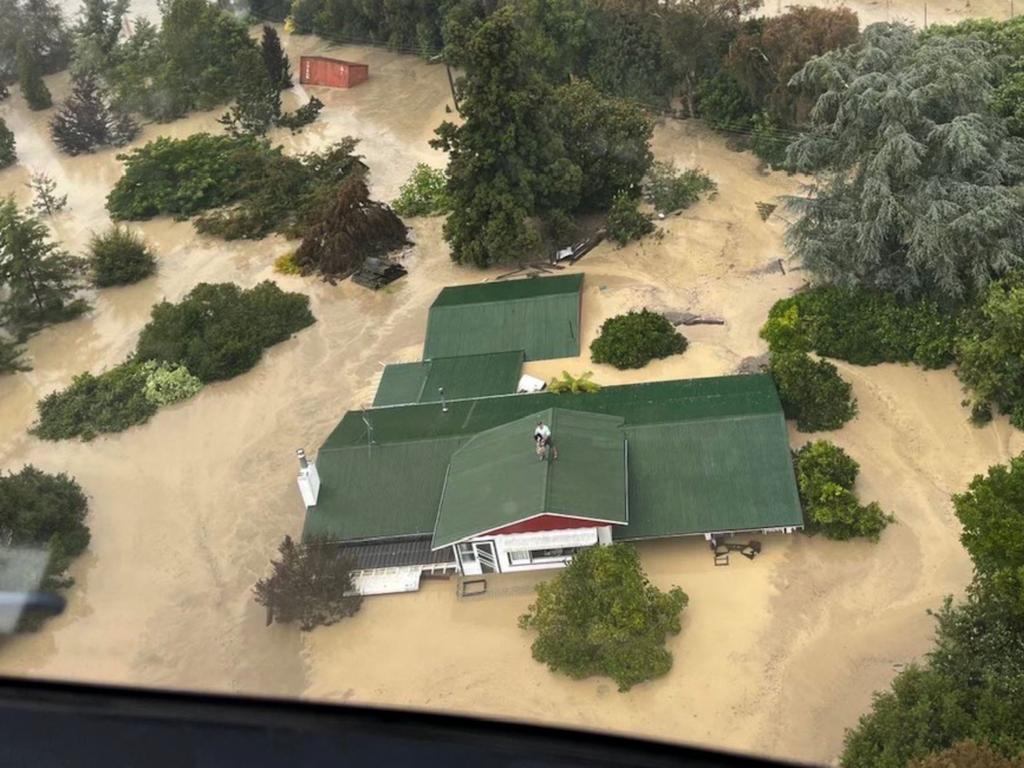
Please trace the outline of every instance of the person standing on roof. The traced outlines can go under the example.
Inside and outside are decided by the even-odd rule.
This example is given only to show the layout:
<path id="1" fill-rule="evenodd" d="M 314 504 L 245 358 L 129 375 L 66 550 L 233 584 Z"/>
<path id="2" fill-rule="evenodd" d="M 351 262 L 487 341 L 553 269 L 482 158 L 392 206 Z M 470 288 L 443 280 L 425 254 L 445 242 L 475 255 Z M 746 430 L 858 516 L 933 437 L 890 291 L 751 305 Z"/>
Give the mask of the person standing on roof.
<path id="1" fill-rule="evenodd" d="M 534 433 L 534 438 L 537 449 L 538 456 L 540 460 L 550 457 L 556 461 L 558 457 L 557 449 L 553 443 L 550 428 L 542 421 L 538 421 Z"/>

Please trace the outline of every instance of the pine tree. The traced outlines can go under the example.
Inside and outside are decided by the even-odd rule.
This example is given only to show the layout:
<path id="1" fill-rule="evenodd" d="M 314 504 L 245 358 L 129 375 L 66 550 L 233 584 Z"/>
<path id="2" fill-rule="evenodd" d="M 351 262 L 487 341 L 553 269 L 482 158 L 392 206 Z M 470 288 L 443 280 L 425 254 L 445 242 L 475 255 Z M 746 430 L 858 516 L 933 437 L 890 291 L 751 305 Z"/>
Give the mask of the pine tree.
<path id="1" fill-rule="evenodd" d="M 0 169 L 8 167 L 16 161 L 15 142 L 15 137 L 2 118 L 0 118 Z"/>
<path id="2" fill-rule="evenodd" d="M 35 194 L 31 207 L 39 215 L 52 215 L 64 209 L 67 203 L 67 195 L 57 195 L 56 182 L 45 173 L 36 173 L 31 176 L 29 186 Z"/>
<path id="3" fill-rule="evenodd" d="M 235 104 L 218 120 L 230 134 L 236 136 L 249 134 L 261 135 L 267 132 L 281 115 L 281 104 L 279 91 L 276 85 L 271 82 L 255 51 L 243 51 L 238 55 L 239 89 Z"/>
<path id="4" fill-rule="evenodd" d="M 261 49 L 264 65 L 271 83 L 277 86 L 280 91 L 291 88 L 293 84 L 289 60 L 282 48 L 279 36 L 274 28 L 268 25 L 264 25 Z"/>
<path id="5" fill-rule="evenodd" d="M 23 95 L 30 109 L 35 111 L 46 109 L 52 106 L 52 97 L 42 78 L 39 63 L 36 58 L 23 41 L 19 41 L 17 48 L 17 64 L 19 81 Z"/>
<path id="6" fill-rule="evenodd" d="M 90 72 L 80 72 L 74 76 L 72 94 L 61 106 L 51 122 L 51 134 L 56 144 L 65 152 L 71 155 L 91 152 L 102 146 L 122 146 L 132 140 L 139 132 L 139 125 L 127 115 L 110 109 L 94 74 Z"/>
<path id="7" fill-rule="evenodd" d="M 13 197 L 8 197 L 0 206 L 0 284 L 7 286 L 7 298 L 0 310 L 0 320 L 19 338 L 23 338 L 47 324 L 71 319 L 89 308 L 83 300 L 73 298 L 83 267 L 82 262 L 62 250 L 50 240 L 47 227 L 34 216 L 22 214 L 18 209 Z"/>

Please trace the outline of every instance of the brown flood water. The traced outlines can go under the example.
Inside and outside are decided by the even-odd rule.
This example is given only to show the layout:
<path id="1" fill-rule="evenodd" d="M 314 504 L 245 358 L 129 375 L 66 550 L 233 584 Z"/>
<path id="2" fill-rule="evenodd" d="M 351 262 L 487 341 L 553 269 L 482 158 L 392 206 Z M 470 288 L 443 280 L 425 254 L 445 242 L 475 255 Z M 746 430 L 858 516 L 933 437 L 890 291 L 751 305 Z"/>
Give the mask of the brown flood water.
<path id="1" fill-rule="evenodd" d="M 408 278 L 381 292 L 273 274 L 272 260 L 290 246 L 280 239 L 230 244 L 197 236 L 189 224 L 158 220 L 137 225 L 160 254 L 159 273 L 138 285 L 96 293 L 93 313 L 43 332 L 28 343 L 34 371 L 0 378 L 0 468 L 16 470 L 26 463 L 75 475 L 90 497 L 91 549 L 73 566 L 67 613 L 37 633 L 0 644 L 0 673 L 157 686 L 274 694 L 439 709 L 571 724 L 827 762 L 838 753 L 843 733 L 902 665 L 928 650 L 933 623 L 924 611 L 965 586 L 971 571 L 947 497 L 990 464 L 1005 460 L 1024 444 L 1002 419 L 981 430 L 968 426 L 953 373 L 896 366 L 841 367 L 860 399 L 861 416 L 834 436 L 863 466 L 859 492 L 895 512 L 899 520 L 876 546 L 803 537 L 768 537 L 763 557 L 716 570 L 700 541 L 663 542 L 642 548 L 645 565 L 659 585 L 680 584 L 691 596 L 681 634 L 670 642 L 677 661 L 670 675 L 623 695 L 602 679 L 576 682 L 553 676 L 529 659 L 529 640 L 514 623 L 530 598 L 531 580 L 502 580 L 483 600 L 458 601 L 452 582 L 429 583 L 420 593 L 371 599 L 354 619 L 304 635 L 289 627 L 268 627 L 249 593 L 285 533 L 298 534 L 304 513 L 294 483 L 294 448 L 316 449 L 345 410 L 370 402 L 383 362 L 418 358 L 429 304 L 442 286 L 495 276 L 452 266 L 435 220 L 415 220 Z M 663 236 L 625 249 L 602 245 L 577 265 L 585 274 L 584 343 L 610 314 L 641 306 L 720 314 L 727 324 L 689 328 L 687 354 L 625 374 L 584 359 L 531 364 L 540 375 L 591 369 L 602 383 L 730 373 L 743 357 L 765 351 L 756 333 L 771 303 L 803 283 L 802 272 L 761 273 L 784 255 L 784 213 L 762 222 L 754 205 L 798 190 L 797 179 L 760 172 L 750 154 L 736 154 L 697 124 L 665 123 L 656 130 L 657 157 L 704 167 L 719 183 L 720 195 L 662 223 Z M 26 436 L 36 400 L 83 370 L 101 371 L 129 353 L 154 301 L 181 298 L 197 281 L 231 280 L 247 286 L 265 278 L 309 295 L 318 323 L 267 352 L 255 370 L 159 413 L 146 425 L 87 443 L 44 443 Z M 300 136 L 274 135 L 291 151 L 303 151 L 348 134 L 360 137 L 376 196 L 389 200 L 416 162 L 444 162 L 426 143 L 449 98 L 443 69 L 379 50 L 343 48 L 338 55 L 370 62 L 371 81 L 350 92 L 317 90 L 327 107 L 319 124 Z M 17 136 L 21 164 L 0 174 L 0 191 L 26 199 L 26 168 L 48 171 L 69 195 L 69 210 L 52 221 L 55 233 L 68 248 L 80 252 L 91 230 L 107 225 L 102 201 L 121 171 L 112 151 L 73 159 L 55 154 L 44 129 L 48 114 L 28 113 L 16 92 L 0 111 Z M 218 129 L 214 112 L 146 130 L 140 143 L 155 137 Z M 292 38 L 290 52 L 324 50 L 314 38 Z M 56 97 L 67 89 L 64 78 L 51 80 Z"/>

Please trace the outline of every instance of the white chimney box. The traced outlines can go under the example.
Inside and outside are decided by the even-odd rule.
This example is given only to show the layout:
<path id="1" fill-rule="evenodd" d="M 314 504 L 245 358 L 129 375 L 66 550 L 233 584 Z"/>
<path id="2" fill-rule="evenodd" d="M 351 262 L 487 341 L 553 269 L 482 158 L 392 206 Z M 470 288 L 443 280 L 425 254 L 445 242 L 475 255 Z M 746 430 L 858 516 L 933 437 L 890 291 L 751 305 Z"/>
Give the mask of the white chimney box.
<path id="1" fill-rule="evenodd" d="M 320 486 L 320 479 L 315 464 L 307 459 L 303 450 L 299 449 L 297 452 L 300 464 L 300 468 L 297 479 L 297 483 L 305 505 L 308 508 L 316 505 Z"/>

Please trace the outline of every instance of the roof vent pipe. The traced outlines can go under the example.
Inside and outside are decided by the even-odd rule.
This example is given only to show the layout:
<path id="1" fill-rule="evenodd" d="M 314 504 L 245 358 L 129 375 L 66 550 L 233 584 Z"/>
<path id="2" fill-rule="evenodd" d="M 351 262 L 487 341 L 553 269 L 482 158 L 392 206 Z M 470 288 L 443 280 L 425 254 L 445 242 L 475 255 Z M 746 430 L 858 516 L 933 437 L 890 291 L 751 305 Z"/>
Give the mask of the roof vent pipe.
<path id="1" fill-rule="evenodd" d="M 442 412 L 447 413 L 448 411 L 448 406 L 446 401 L 444 388 L 439 385 L 438 390 L 440 396 L 442 408 Z"/>

